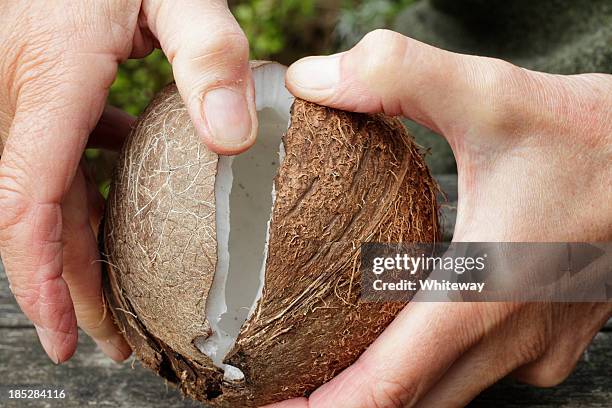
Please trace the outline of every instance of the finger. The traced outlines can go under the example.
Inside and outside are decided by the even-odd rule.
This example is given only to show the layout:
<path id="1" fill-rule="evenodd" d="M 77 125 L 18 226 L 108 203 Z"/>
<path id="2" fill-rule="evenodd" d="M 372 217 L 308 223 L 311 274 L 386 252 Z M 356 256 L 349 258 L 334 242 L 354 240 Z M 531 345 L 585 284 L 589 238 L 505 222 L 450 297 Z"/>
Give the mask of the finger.
<path id="1" fill-rule="evenodd" d="M 309 404 L 307 399 L 305 398 L 296 398 L 294 399 L 288 400 L 273 404 L 271 404 L 261 407 L 262 408 L 309 408 Z"/>
<path id="2" fill-rule="evenodd" d="M 541 337 L 541 333 L 529 333 L 529 329 L 521 334 L 515 325 L 504 325 L 496 329 L 495 333 L 485 338 L 457 360 L 443 376 L 424 396 L 415 406 L 422 408 L 438 408 L 465 406 L 484 390 L 526 362 L 536 359 L 538 355 L 542 353 L 544 345 L 534 338 Z"/>
<path id="3" fill-rule="evenodd" d="M 570 375 L 583 354 L 600 330 L 612 316 L 612 303 L 584 303 L 558 303 L 554 305 L 557 322 L 561 319 L 565 322 L 571 322 L 571 324 L 561 323 L 556 339 L 545 352 L 538 358 L 520 367 L 511 374 L 519 381 L 540 387 L 551 387 L 559 384 Z M 586 320 L 584 316 L 590 316 Z"/>
<path id="4" fill-rule="evenodd" d="M 254 143 L 257 126 L 253 84 L 248 61 L 249 52 L 248 43 L 242 31 L 228 9 L 225 1 L 217 0 L 204 1 L 190 0 L 182 2 L 179 8 L 173 0 L 145 0 L 143 6 L 151 32 L 158 38 L 162 48 L 172 65 L 177 86 L 187 106 L 188 111 L 197 131 L 209 148 L 220 154 L 235 154 L 245 150 Z"/>
<path id="5" fill-rule="evenodd" d="M 573 372 L 580 357 L 569 354 L 573 357 L 571 359 L 564 355 L 556 356 L 560 360 L 552 359 L 547 355 L 543 356 L 539 359 L 518 368 L 510 375 L 520 382 L 543 388 L 548 387 L 553 387 L 561 383 Z M 588 345 L 582 349 L 572 350 L 572 352 L 578 352 L 582 354 Z"/>
<path id="6" fill-rule="evenodd" d="M 309 408 L 338 407 L 352 408 L 376 406 L 409 406 L 420 399 L 424 394 L 444 373 L 462 353 L 478 341 L 485 330 L 484 319 L 477 319 L 475 304 L 465 303 L 409 303 L 383 333 L 362 355 L 355 363 L 312 394 L 309 399 Z"/>
<path id="7" fill-rule="evenodd" d="M 68 285 L 74 306 L 78 325 L 96 342 L 103 352 L 116 361 L 123 361 L 131 354 L 131 350 L 113 323 L 112 317 L 103 298 L 101 282 L 101 271 L 98 252 L 96 248 L 96 238 L 91 227 L 86 182 L 83 172 L 79 169 L 70 190 L 66 195 L 62 204 L 63 218 L 63 277 Z"/>
<path id="8" fill-rule="evenodd" d="M 445 134 L 463 130 L 453 128 L 463 123 L 460 119 L 482 113 L 482 106 L 486 106 L 488 110 L 496 110 L 494 95 L 502 93 L 512 84 L 508 73 L 521 70 L 500 60 L 470 56 L 444 51 L 388 30 L 376 30 L 366 35 L 351 51 L 329 56 L 303 58 L 289 67 L 286 77 L 287 88 L 296 96 L 321 104 L 346 110 L 371 113 L 382 112 L 392 115 L 403 115 L 439 132 Z"/>
<path id="9" fill-rule="evenodd" d="M 65 70 L 48 70 L 41 77 L 27 83 L 21 88 L 16 111 L 0 164 L 0 250 L 13 292 L 22 309 L 35 325 L 43 347 L 52 360 L 57 363 L 67 360 L 74 352 L 77 340 L 76 319 L 68 287 L 62 276 L 62 199 L 71 184 L 88 136 L 102 112 L 105 96 L 105 88 L 110 81 L 92 77 L 67 79 Z M 108 78 L 117 61 L 109 59 L 96 61 L 101 71 L 108 70 Z"/>
<path id="10" fill-rule="evenodd" d="M 131 115 L 118 108 L 107 105 L 95 128 L 90 135 L 87 146 L 89 148 L 101 148 L 116 151 L 120 149 L 124 141 L 128 136 L 136 119 Z"/>

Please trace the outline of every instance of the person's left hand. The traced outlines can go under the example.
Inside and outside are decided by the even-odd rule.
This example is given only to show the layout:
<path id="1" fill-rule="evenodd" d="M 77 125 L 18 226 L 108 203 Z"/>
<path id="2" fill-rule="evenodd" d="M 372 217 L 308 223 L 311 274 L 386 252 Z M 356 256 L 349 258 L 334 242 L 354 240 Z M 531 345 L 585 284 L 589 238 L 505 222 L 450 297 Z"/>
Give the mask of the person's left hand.
<path id="1" fill-rule="evenodd" d="M 22 310 L 33 323 L 43 347 L 55 364 L 65 361 L 75 352 L 79 327 L 92 337 L 106 354 L 117 361 L 126 359 L 132 351 L 116 328 L 103 298 L 96 230 L 100 215 L 100 197 L 95 187 L 87 185 L 86 171 L 79 165 L 86 145 L 115 147 L 121 143 L 121 135 L 128 132 L 132 118 L 105 106 L 108 91 L 115 78 L 119 62 L 145 56 L 159 45 L 171 63 L 178 90 L 192 119 L 196 133 L 210 149 L 220 154 L 238 154 L 253 145 L 257 129 L 253 83 L 248 59 L 249 51 L 248 41 L 229 10 L 226 1 L 218 0 L 46 0 L 42 1 L 0 1 L 0 251 L 11 289 Z"/>

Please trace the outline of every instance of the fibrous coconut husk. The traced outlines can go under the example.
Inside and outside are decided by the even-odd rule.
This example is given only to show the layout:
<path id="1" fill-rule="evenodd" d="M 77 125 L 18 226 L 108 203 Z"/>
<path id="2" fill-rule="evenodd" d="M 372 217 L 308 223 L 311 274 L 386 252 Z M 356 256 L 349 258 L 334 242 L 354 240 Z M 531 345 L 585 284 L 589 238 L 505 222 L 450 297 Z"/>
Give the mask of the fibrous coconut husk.
<path id="1" fill-rule="evenodd" d="M 188 396 L 219 406 L 256 406 L 298 396 L 305 396 L 355 361 L 400 311 L 404 303 L 360 303 L 359 249 L 362 242 L 436 242 L 440 237 L 436 199 L 437 188 L 414 141 L 399 120 L 385 116 L 343 112 L 296 99 L 292 109 L 291 125 L 283 139 L 285 155 L 275 180 L 276 197 L 271 220 L 263 293 L 225 361 L 245 373 L 241 381 L 223 381 L 223 371 L 194 345 L 194 339 L 211 336 L 211 325 L 205 320 L 205 305 L 216 267 L 215 184 L 218 157 L 207 149 L 196 135 L 174 85 L 159 93 L 145 112 L 123 150 L 110 193 L 104 231 L 103 251 L 106 255 L 105 294 L 120 329 L 142 363 L 181 388 Z"/>

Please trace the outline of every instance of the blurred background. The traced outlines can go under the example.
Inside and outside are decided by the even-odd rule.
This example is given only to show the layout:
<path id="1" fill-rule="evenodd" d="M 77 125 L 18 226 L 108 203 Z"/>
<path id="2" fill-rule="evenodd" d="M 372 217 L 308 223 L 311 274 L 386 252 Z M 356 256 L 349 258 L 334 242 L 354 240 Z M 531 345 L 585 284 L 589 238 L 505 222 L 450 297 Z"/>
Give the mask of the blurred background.
<path id="1" fill-rule="evenodd" d="M 459 52 L 503 58 L 526 68 L 549 72 L 567 74 L 586 72 L 612 73 L 612 0 L 335 0 L 229 0 L 230 8 L 248 37 L 251 49 L 251 59 L 271 59 L 287 65 L 304 56 L 338 52 L 351 47 L 360 40 L 365 33 L 377 28 L 389 28 L 433 45 Z M 157 50 L 145 59 L 127 61 L 120 67 L 119 74 L 110 91 L 110 103 L 134 115 L 139 115 L 155 92 L 172 80 L 172 70 L 161 51 Z M 426 158 L 434 174 L 456 174 L 455 160 L 445 139 L 407 120 L 406 124 L 427 152 Z M 114 157 L 112 153 L 90 149 L 85 155 L 93 167 L 102 191 L 106 191 Z"/>

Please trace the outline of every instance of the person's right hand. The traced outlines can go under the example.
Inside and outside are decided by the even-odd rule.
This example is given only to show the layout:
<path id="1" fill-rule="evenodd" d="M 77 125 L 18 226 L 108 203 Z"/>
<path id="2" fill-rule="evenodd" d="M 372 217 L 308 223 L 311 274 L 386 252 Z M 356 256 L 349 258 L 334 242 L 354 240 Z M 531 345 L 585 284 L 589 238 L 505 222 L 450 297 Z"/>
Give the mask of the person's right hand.
<path id="1" fill-rule="evenodd" d="M 234 154 L 246 149 L 253 143 L 257 128 L 252 81 L 248 61 L 248 42 L 223 0 L 95 0 L 52 0 L 48 1 L 0 1 L 0 96 L 0 251 L 13 292 L 21 308 L 34 324 L 43 347 L 56 364 L 67 360 L 76 349 L 77 324 L 94 339 L 105 353 L 117 361 L 130 355 L 130 349 L 118 332 L 103 301 L 95 232 L 100 214 L 99 198 L 95 189 L 87 187 L 86 178 L 79 164 L 90 134 L 103 114 L 108 90 L 116 75 L 118 63 L 129 57 L 144 57 L 159 44 L 172 64 L 177 85 L 199 135 L 211 149 L 219 153 Z M 131 125 L 131 118 L 108 108 L 91 143 L 110 147 L 118 144 Z"/>
<path id="2" fill-rule="evenodd" d="M 287 85 L 294 95 L 314 102 L 345 110 L 406 116 L 444 135 L 454 151 L 458 170 L 458 206 L 454 242 L 572 242 L 611 241 L 612 233 L 612 75 L 596 74 L 565 76 L 529 71 L 500 60 L 452 53 L 419 42 L 390 31 L 380 30 L 370 33 L 350 51 L 330 56 L 306 58 L 295 63 L 287 72 Z M 481 391 L 508 374 L 537 386 L 553 386 L 567 377 L 599 328 L 612 316 L 612 303 L 554 303 L 541 301 L 532 303 L 506 302 L 410 302 L 358 360 L 309 396 L 274 405 L 278 408 L 456 407 L 465 405 Z M 530 264 L 532 274 L 546 264 Z M 521 276 L 521 270 L 508 270 L 512 277 Z"/>

